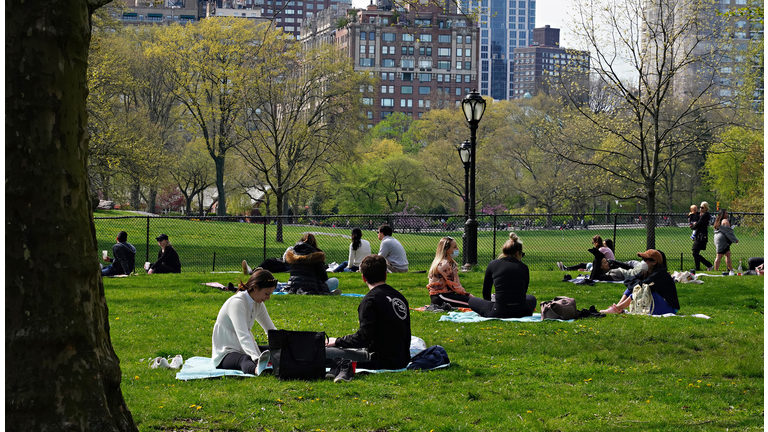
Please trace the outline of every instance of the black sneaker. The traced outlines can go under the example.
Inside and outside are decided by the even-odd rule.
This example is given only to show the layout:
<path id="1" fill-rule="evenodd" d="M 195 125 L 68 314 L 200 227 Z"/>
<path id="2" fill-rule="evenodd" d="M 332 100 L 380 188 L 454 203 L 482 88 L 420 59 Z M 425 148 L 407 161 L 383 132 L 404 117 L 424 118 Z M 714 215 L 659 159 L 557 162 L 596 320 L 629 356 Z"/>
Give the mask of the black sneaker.
<path id="1" fill-rule="evenodd" d="M 326 373 L 325 378 L 328 379 L 335 379 L 337 375 L 338 375 L 340 370 L 341 364 L 343 362 L 343 358 L 337 357 L 332 360 L 332 363 L 329 371 L 327 372 Z"/>
<path id="2" fill-rule="evenodd" d="M 348 382 L 352 380 L 354 376 L 354 369 L 351 360 L 345 359 L 340 362 L 339 367 L 339 371 L 337 375 L 334 380 L 335 383 L 342 381 Z"/>

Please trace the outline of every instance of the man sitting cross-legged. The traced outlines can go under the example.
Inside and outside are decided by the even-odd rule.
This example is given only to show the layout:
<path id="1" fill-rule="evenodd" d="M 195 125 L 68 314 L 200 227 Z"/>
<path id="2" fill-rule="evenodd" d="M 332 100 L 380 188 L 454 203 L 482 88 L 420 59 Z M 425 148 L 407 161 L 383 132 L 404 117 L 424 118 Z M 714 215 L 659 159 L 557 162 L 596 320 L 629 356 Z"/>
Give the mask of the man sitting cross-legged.
<path id="1" fill-rule="evenodd" d="M 360 268 L 363 281 L 367 284 L 369 291 L 362 300 L 358 308 L 359 322 L 359 329 L 356 333 L 339 338 L 330 338 L 326 345 L 326 359 L 332 359 L 331 370 L 325 377 L 334 378 L 335 382 L 351 380 L 354 375 L 354 366 L 352 362 L 357 362 L 357 366 L 368 369 L 404 369 L 410 361 L 410 342 L 411 338 L 409 304 L 405 297 L 398 291 L 386 284 L 387 270 L 387 259 L 378 255 L 368 255 L 362 261 Z"/>

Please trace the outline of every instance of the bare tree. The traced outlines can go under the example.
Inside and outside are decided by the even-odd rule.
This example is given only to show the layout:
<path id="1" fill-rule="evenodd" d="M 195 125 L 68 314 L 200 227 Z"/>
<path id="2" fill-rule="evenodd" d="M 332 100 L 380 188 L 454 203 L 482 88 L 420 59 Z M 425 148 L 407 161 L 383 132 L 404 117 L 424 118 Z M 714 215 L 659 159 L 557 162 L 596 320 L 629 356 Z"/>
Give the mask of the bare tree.
<path id="1" fill-rule="evenodd" d="M 552 138 L 558 145 L 551 146 L 561 157 L 602 170 L 618 181 L 631 185 L 631 191 L 624 196 L 644 199 L 648 213 L 656 213 L 657 184 L 671 163 L 700 151 L 715 139 L 719 130 L 734 121 L 734 111 L 716 95 L 719 68 L 724 56 L 722 34 L 723 24 L 717 15 L 717 3 L 709 0 L 660 0 L 655 2 L 632 0 L 578 0 L 575 34 L 592 55 L 590 67 L 604 84 L 617 104 L 607 113 L 574 103 L 572 120 L 584 119 L 580 133 L 562 134 L 563 129 L 553 130 Z M 646 218 L 647 248 L 655 247 L 655 218 Z M 567 85 L 561 85 L 562 93 L 575 102 L 574 94 Z"/>

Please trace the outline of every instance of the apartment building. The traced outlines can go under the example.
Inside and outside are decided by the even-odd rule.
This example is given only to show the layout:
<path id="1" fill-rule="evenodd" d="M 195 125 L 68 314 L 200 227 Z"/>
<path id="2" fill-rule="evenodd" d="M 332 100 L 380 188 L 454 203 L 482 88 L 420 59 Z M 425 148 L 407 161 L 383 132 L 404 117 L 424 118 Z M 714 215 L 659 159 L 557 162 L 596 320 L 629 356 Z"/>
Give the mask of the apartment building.
<path id="1" fill-rule="evenodd" d="M 458 105 L 467 93 L 477 87 L 477 63 L 478 29 L 464 16 L 451 11 L 450 6 L 436 6 L 433 2 L 402 8 L 395 8 L 387 0 L 345 16 L 347 22 L 342 26 L 332 25 L 333 19 L 324 15 L 309 25 L 301 37 L 302 43 L 310 47 L 319 40 L 333 40 L 340 50 L 352 59 L 356 70 L 369 72 L 379 78 L 379 83 L 375 89 L 377 96 L 364 98 L 369 128 L 394 112 L 401 112 L 415 119 L 421 118 L 429 109 Z"/>
<path id="2" fill-rule="evenodd" d="M 588 51 L 579 51 L 560 47 L 559 42 L 560 29 L 552 28 L 547 24 L 543 27 L 534 29 L 533 34 L 533 40 L 531 46 L 517 48 L 513 54 L 514 71 L 512 82 L 513 86 L 510 98 L 515 99 L 521 98 L 528 94 L 532 96 L 541 92 L 549 94 L 551 85 L 556 81 L 562 79 L 576 81 L 583 94 L 580 98 L 588 98 L 590 57 Z"/>

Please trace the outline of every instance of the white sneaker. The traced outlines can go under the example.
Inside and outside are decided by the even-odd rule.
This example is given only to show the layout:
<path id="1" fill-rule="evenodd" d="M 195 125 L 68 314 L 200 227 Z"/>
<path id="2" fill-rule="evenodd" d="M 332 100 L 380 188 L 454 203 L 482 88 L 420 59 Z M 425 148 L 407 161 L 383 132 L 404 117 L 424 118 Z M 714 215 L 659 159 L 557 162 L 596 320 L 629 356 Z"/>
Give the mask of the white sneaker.
<path id="1" fill-rule="evenodd" d="M 558 262 L 556 263 L 558 268 L 562 271 L 566 271 L 564 266 L 562 262 Z"/>
<path id="2" fill-rule="evenodd" d="M 153 361 L 150 367 L 153 369 L 161 368 L 165 369 L 170 368 L 170 366 L 166 359 L 162 357 L 156 357 Z"/>
<path id="3" fill-rule="evenodd" d="M 252 270 L 248 265 L 246 260 L 243 260 L 242 263 L 243 274 L 246 275 L 250 275 L 252 274 Z"/>
<path id="4" fill-rule="evenodd" d="M 170 364 L 170 368 L 175 369 L 180 369 L 183 365 L 184 361 L 182 356 L 180 355 L 176 355 L 172 360 Z"/>
<path id="5" fill-rule="evenodd" d="M 729 271 L 728 275 L 730 276 L 734 276 L 735 275 L 734 271 L 730 270 L 732 271 Z"/>

